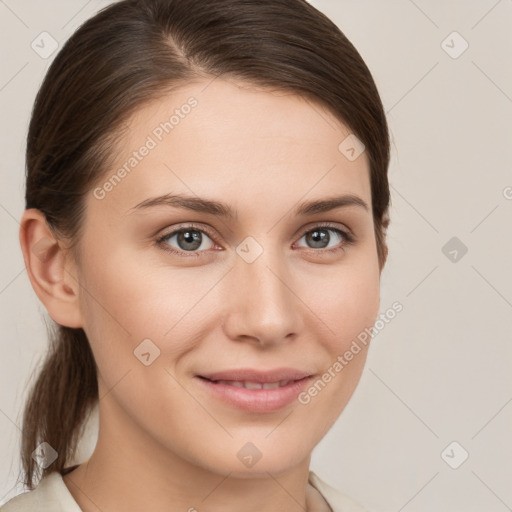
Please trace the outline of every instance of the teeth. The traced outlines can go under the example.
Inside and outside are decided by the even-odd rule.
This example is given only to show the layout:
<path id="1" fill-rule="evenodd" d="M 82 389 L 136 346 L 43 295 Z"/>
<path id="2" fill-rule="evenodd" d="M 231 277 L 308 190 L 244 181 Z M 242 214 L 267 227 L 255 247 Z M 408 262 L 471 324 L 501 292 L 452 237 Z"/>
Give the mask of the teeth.
<path id="1" fill-rule="evenodd" d="M 263 385 L 263 389 L 275 389 L 279 387 L 279 382 L 273 382 L 271 383 L 264 383 Z"/>
<path id="2" fill-rule="evenodd" d="M 285 386 L 291 381 L 285 380 L 277 382 L 262 383 L 247 381 L 235 381 L 219 380 L 214 382 L 218 383 L 216 384 L 221 384 L 228 385 L 240 388 L 253 389 L 276 389 L 276 388 Z"/>
<path id="3" fill-rule="evenodd" d="M 220 381 L 221 383 L 231 385 L 235 387 L 240 387 L 240 388 L 244 387 L 244 386 L 243 382 L 237 381 Z"/>
<path id="4" fill-rule="evenodd" d="M 263 384 L 255 382 L 245 381 L 244 380 L 243 384 L 246 389 L 263 389 Z"/>

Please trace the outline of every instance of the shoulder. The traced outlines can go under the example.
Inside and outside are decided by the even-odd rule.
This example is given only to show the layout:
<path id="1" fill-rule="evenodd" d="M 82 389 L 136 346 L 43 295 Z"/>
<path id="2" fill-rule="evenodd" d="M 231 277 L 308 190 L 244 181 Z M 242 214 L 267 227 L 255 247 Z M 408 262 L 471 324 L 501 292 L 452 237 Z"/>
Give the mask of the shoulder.
<path id="1" fill-rule="evenodd" d="M 35 489 L 24 492 L 12 498 L 6 503 L 0 507 L 0 512 L 82 512 L 64 483 L 61 474 L 57 472 L 52 472 L 41 480 Z"/>
<path id="2" fill-rule="evenodd" d="M 312 471 L 309 472 L 309 481 L 322 495 L 332 509 L 333 512 L 369 512 L 358 503 L 348 496 L 342 493 L 322 480 Z"/>

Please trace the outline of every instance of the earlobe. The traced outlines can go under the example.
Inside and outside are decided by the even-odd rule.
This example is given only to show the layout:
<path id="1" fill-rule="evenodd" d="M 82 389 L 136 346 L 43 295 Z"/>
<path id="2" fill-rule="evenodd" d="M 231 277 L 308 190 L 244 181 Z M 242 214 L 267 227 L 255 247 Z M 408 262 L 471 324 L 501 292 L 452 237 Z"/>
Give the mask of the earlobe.
<path id="1" fill-rule="evenodd" d="M 44 214 L 39 210 L 33 208 L 25 210 L 20 223 L 19 238 L 26 268 L 32 287 L 54 321 L 61 325 L 74 328 L 82 327 L 78 296 L 79 287 L 78 282 L 70 271 L 70 254 L 66 251 L 62 242 L 55 235 L 48 225 Z"/>

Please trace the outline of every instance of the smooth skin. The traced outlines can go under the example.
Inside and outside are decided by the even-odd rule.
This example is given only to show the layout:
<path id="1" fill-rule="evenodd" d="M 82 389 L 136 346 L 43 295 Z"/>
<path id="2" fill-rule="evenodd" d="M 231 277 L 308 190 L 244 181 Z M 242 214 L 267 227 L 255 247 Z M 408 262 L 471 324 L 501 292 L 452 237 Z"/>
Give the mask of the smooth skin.
<path id="1" fill-rule="evenodd" d="M 63 479 L 83 511 L 132 512 L 138 511 L 278 512 L 303 510 L 313 493 L 307 484 L 311 452 L 339 417 L 358 383 L 367 354 L 364 348 L 307 405 L 296 401 L 272 413 L 248 413 L 214 398 L 195 375 L 240 367 L 264 370 L 286 367 L 307 371 L 318 378 L 347 350 L 359 333 L 372 326 L 379 310 L 380 274 L 372 216 L 368 156 L 364 153 L 352 162 L 337 148 L 351 131 L 320 105 L 295 95 L 219 78 L 201 80 L 178 89 L 136 111 L 114 152 L 116 163 L 95 186 L 102 186 L 170 115 L 194 96 L 198 104 L 101 200 L 93 194 L 93 185 L 85 198 L 86 212 L 76 261 L 65 240 L 56 238 L 37 209 L 26 210 L 21 221 L 20 240 L 31 284 L 53 320 L 64 326 L 84 328 L 98 367 L 100 425 L 98 442 L 91 457 Z M 164 194 L 184 194 L 225 203 L 238 213 L 234 218 L 164 205 L 135 209 L 139 203 Z M 299 203 L 347 194 L 359 197 L 369 209 L 354 204 L 300 217 L 293 212 Z M 161 354 L 147 367 L 133 353 L 145 338 L 157 346 Z M 250 264 L 236 250 L 248 236 L 257 241 L 263 252 Z M 263 454 L 252 468 L 243 464 L 236 453 L 249 441 Z M 171 232 L 192 223 L 199 243 L 192 249 Z M 311 234 L 317 227 L 324 236 L 323 246 Z M 353 233 L 353 244 L 332 228 Z"/>

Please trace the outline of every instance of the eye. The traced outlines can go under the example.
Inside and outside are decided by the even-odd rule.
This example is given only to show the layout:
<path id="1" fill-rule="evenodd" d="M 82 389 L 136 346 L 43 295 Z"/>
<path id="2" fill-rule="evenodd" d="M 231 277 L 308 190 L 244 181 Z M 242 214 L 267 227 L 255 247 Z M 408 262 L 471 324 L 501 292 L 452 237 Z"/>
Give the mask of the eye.
<path id="1" fill-rule="evenodd" d="M 327 249 L 323 252 L 332 252 L 343 249 L 347 245 L 353 243 L 354 239 L 348 232 L 336 227 L 329 225 L 319 225 L 305 232 L 301 238 L 301 241 L 304 237 L 310 249 Z M 334 245 L 329 246 L 330 242 L 334 242 Z M 334 236 L 330 234 L 328 233 L 334 233 Z"/>
<path id="2" fill-rule="evenodd" d="M 215 247 L 215 244 L 210 236 L 204 228 L 192 224 L 180 227 L 169 232 L 157 239 L 157 244 L 161 246 L 166 250 L 177 255 L 187 257 L 191 256 L 198 257 L 204 252 Z M 327 224 L 323 224 L 312 228 L 305 232 L 299 240 L 305 239 L 309 246 L 305 249 L 311 249 L 317 253 L 332 253 L 343 249 L 348 245 L 354 243 L 354 237 L 346 231 Z M 334 236 L 330 234 L 334 232 Z M 334 241 L 334 245 L 330 244 Z"/>
<path id="3" fill-rule="evenodd" d="M 208 234 L 204 230 L 192 225 L 188 225 L 165 234 L 157 240 L 158 244 L 163 246 L 166 250 L 180 255 L 191 256 L 200 256 L 200 252 L 210 249 L 214 246 L 213 242 Z M 173 246 L 171 242 L 174 242 L 177 246 Z M 207 242 L 208 239 L 210 243 Z"/>

